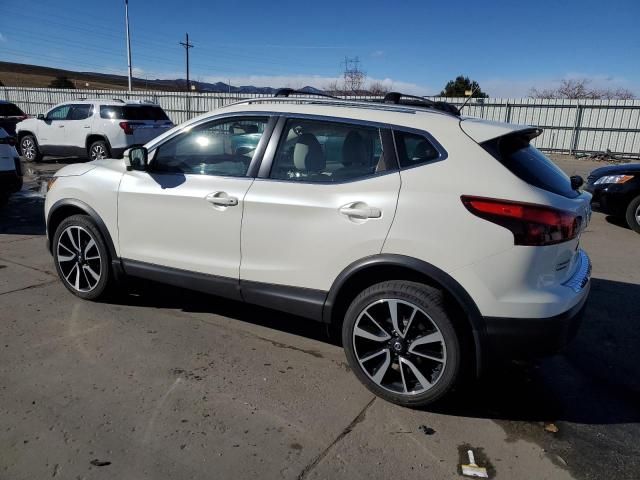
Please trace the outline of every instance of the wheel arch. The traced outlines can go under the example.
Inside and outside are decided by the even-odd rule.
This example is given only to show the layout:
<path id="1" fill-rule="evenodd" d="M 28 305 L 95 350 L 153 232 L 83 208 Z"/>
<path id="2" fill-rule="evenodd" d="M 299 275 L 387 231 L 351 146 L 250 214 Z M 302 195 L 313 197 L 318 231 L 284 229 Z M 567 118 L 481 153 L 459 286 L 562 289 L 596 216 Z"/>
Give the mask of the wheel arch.
<path id="1" fill-rule="evenodd" d="M 94 133 L 92 133 L 87 136 L 85 143 L 85 150 L 90 157 L 90 151 L 89 151 L 91 144 L 97 141 L 104 141 L 109 149 L 109 153 L 111 153 L 111 145 L 106 135 Z"/>
<path id="2" fill-rule="evenodd" d="M 323 322 L 335 326 L 341 326 L 345 313 L 352 300 L 363 290 L 376 283 L 388 280 L 404 280 L 424 283 L 440 290 L 444 293 L 446 306 L 455 309 L 463 318 L 462 326 L 471 337 L 473 342 L 476 375 L 480 375 L 482 368 L 482 346 L 485 329 L 483 318 L 476 304 L 467 292 L 458 282 L 445 272 L 427 262 L 411 257 L 395 254 L 380 254 L 364 258 L 353 263 L 343 270 L 337 277 L 327 295 L 323 310 Z"/>
<path id="3" fill-rule="evenodd" d="M 75 199 L 60 199 L 49 210 L 46 223 L 47 241 L 47 246 L 50 252 L 52 251 L 52 245 L 53 237 L 57 228 L 64 219 L 76 214 L 87 215 L 92 219 L 100 232 L 107 246 L 111 260 L 114 264 L 119 258 L 116 252 L 114 243 L 106 225 L 96 211 L 83 201 Z"/>

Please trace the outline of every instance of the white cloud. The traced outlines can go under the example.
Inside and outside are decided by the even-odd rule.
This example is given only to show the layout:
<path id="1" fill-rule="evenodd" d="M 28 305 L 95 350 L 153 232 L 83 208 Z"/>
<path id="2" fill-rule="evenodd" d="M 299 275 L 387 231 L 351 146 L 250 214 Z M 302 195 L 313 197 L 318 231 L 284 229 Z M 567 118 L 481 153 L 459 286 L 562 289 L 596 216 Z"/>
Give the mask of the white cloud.
<path id="1" fill-rule="evenodd" d="M 369 55 L 372 57 L 376 58 L 383 57 L 385 54 L 384 50 L 375 50 Z"/>
<path id="2" fill-rule="evenodd" d="M 524 79 L 494 78 L 482 79 L 477 79 L 483 91 L 487 92 L 492 97 L 514 98 L 523 97 L 528 97 L 532 88 L 539 90 L 552 89 L 559 87 L 562 80 L 575 79 L 587 79 L 591 88 L 608 89 L 625 88 L 630 90 L 640 96 L 640 83 L 634 83 L 625 78 L 602 74 L 587 74 L 576 72 L 572 72 L 556 77 L 543 77 Z"/>
<path id="3" fill-rule="evenodd" d="M 7 40 L 6 36 L 4 34 L 0 33 L 0 42 L 6 42 Z"/>

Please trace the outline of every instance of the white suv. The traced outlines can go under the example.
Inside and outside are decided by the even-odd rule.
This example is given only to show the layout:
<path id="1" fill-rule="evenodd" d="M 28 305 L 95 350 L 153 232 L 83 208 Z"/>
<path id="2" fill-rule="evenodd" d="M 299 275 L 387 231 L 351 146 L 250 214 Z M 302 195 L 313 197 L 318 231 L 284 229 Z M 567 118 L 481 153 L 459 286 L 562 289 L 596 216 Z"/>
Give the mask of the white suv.
<path id="1" fill-rule="evenodd" d="M 120 158 L 125 150 L 132 146 L 144 144 L 173 127 L 173 124 L 159 105 L 153 103 L 98 99 L 77 101 L 59 104 L 46 113 L 25 120 L 17 124 L 16 133 L 21 154 L 29 161 L 40 161 L 44 155 L 88 157 L 92 160 L 107 158 Z"/>
<path id="2" fill-rule="evenodd" d="M 590 260 L 579 247 L 579 237 L 590 219 L 590 194 L 577 191 L 578 186 L 528 142 L 541 131 L 531 127 L 483 121 L 427 108 L 322 99 L 249 99 L 194 119 L 125 154 L 124 161 L 104 160 L 67 166 L 59 171 L 46 199 L 47 233 L 56 268 L 64 285 L 80 298 L 97 299 L 122 275 L 141 277 L 285 311 L 340 328 L 348 361 L 358 378 L 377 395 L 399 404 L 418 407 L 436 400 L 452 388 L 465 369 L 477 373 L 493 353 L 521 356 L 560 348 L 574 333 L 589 291 Z"/>

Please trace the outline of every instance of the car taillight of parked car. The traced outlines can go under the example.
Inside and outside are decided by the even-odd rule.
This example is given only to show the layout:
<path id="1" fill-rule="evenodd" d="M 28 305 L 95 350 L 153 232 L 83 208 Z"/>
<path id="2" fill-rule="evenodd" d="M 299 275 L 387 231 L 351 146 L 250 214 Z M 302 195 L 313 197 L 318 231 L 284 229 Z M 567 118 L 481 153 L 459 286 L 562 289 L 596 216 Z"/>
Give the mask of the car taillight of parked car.
<path id="1" fill-rule="evenodd" d="M 132 135 L 136 126 L 140 125 L 139 123 L 129 122 L 124 121 L 126 122 L 120 122 L 119 125 L 126 135 Z"/>
<path id="2" fill-rule="evenodd" d="M 462 202 L 469 211 L 479 217 L 508 229 L 514 234 L 514 245 L 533 246 L 542 246 L 556 244 L 574 239 L 579 234 L 582 218 L 574 213 L 544 206 L 526 203 L 471 196 L 461 196 Z"/>
<path id="3" fill-rule="evenodd" d="M 0 138 L 0 144 L 7 144 L 11 146 L 15 146 L 16 144 L 16 138 L 14 137 L 3 137 L 5 138 Z"/>

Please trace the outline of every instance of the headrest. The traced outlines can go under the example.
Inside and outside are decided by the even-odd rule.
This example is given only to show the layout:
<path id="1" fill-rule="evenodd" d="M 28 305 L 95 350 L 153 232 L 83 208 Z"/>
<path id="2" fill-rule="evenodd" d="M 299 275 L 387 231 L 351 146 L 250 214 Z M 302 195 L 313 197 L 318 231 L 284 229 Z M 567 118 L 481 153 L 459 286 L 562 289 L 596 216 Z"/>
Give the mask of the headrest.
<path id="1" fill-rule="evenodd" d="M 353 165 L 358 166 L 368 165 L 370 162 L 368 157 L 367 150 L 364 140 L 358 132 L 354 131 L 350 131 L 345 138 L 342 149 L 342 162 L 344 166 L 349 166 Z"/>
<path id="2" fill-rule="evenodd" d="M 304 170 L 308 172 L 318 172 L 325 169 L 326 163 L 321 146 L 316 137 L 310 133 L 304 133 L 297 138 L 294 148 L 293 157 L 295 167 L 299 170 Z"/>

